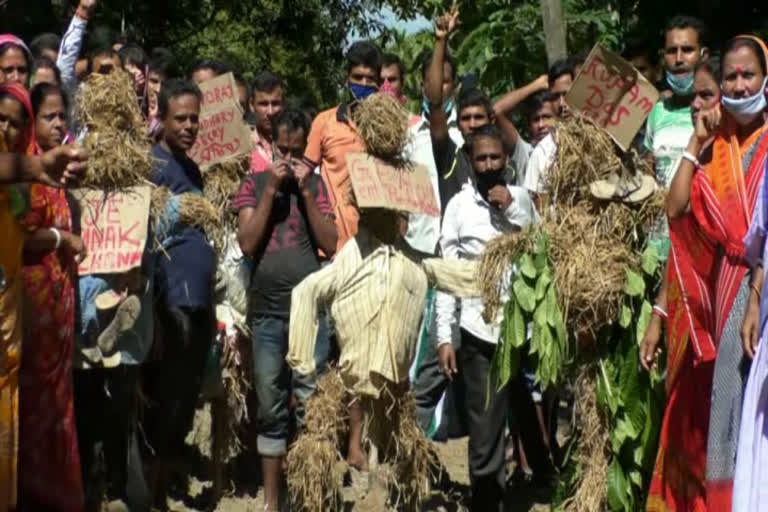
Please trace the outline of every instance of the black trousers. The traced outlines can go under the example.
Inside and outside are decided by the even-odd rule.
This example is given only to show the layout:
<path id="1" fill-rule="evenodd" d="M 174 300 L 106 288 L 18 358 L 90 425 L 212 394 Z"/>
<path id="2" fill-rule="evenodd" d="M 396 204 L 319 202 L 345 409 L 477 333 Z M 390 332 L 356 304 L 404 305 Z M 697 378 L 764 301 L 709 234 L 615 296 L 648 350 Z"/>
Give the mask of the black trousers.
<path id="1" fill-rule="evenodd" d="M 204 374 L 205 365 L 215 334 L 216 323 L 213 309 L 168 308 L 160 306 L 158 312 L 158 319 L 162 327 L 162 355 L 159 362 L 154 364 L 147 370 L 151 373 L 149 392 L 152 407 L 148 419 L 147 430 L 151 447 L 158 458 L 179 458 L 183 453 L 185 437 L 191 428 Z"/>
<path id="2" fill-rule="evenodd" d="M 495 345 L 479 339 L 466 331 L 461 330 L 462 348 L 458 355 L 461 361 L 461 369 L 466 395 L 466 405 L 469 435 L 468 458 L 472 494 L 471 505 L 471 512 L 490 512 L 503 511 L 506 478 L 505 473 L 505 430 L 507 418 L 510 413 L 510 396 L 509 385 L 499 391 L 495 391 L 495 386 L 490 387 L 491 394 L 489 398 L 488 378 L 490 371 L 490 365 L 495 349 Z"/>
<path id="3" fill-rule="evenodd" d="M 84 488 L 88 510 L 100 510 L 103 490 L 109 500 L 122 500 L 134 511 L 149 510 L 148 493 L 139 452 L 137 430 L 137 387 L 139 380 L 140 370 L 138 366 L 122 365 L 115 368 L 107 369 L 75 370 L 73 374 L 77 434 Z"/>

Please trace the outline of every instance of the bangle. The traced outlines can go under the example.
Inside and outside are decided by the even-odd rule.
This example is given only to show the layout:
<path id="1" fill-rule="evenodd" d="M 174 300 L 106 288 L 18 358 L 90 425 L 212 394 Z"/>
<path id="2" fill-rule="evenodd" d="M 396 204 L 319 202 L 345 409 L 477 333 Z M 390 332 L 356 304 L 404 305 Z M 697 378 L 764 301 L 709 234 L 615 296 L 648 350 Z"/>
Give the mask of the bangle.
<path id="1" fill-rule="evenodd" d="M 694 155 L 687 151 L 685 151 L 682 156 L 683 159 L 688 161 L 690 162 L 697 168 L 701 167 L 699 162 L 697 158 Z"/>
<path id="2" fill-rule="evenodd" d="M 658 305 L 653 305 L 652 315 L 658 316 L 660 319 L 665 320 L 669 317 L 666 311 Z"/>
<path id="3" fill-rule="evenodd" d="M 60 231 L 56 228 L 49 228 L 51 232 L 55 235 L 56 239 L 54 250 L 58 250 L 60 247 L 62 239 Z"/>
<path id="4" fill-rule="evenodd" d="M 753 290 L 756 294 L 758 298 L 759 302 L 761 299 L 761 292 L 757 285 L 753 283 L 751 283 L 750 286 L 751 290 Z"/>

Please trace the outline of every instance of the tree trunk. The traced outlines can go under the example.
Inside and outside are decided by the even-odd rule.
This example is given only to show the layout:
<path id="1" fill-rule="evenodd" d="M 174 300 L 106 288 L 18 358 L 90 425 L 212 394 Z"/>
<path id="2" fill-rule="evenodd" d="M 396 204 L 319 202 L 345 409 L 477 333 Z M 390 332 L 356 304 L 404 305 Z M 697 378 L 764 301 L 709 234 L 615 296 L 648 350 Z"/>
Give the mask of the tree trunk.
<path id="1" fill-rule="evenodd" d="M 551 66 L 556 60 L 567 57 L 566 32 L 566 25 L 563 15 L 562 0 L 541 0 L 541 8 L 545 38 L 545 43 L 548 61 Z"/>

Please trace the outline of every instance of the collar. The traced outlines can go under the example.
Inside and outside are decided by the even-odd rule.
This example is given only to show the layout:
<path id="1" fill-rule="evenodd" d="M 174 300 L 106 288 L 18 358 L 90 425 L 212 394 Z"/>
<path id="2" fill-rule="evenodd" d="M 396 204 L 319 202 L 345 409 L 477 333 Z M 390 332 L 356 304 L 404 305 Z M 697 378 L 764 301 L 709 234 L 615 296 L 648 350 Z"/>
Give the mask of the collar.
<path id="1" fill-rule="evenodd" d="M 422 113 L 418 122 L 416 126 L 417 131 L 422 131 L 429 130 L 430 124 L 428 117 L 423 113 Z M 448 117 L 447 122 L 449 128 L 458 128 L 457 116 L 456 112 L 456 108 L 454 107 Z"/>
<path id="2" fill-rule="evenodd" d="M 349 104 L 343 101 L 337 108 L 336 118 L 338 122 L 349 123 Z"/>

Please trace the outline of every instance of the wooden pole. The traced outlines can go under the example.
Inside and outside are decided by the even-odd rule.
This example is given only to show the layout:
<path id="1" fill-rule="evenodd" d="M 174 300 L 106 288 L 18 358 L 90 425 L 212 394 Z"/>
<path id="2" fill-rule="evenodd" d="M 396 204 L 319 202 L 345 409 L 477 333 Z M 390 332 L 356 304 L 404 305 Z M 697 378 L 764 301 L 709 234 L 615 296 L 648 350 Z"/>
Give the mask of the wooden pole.
<path id="1" fill-rule="evenodd" d="M 545 38 L 545 44 L 549 66 L 552 65 L 556 60 L 567 57 L 566 32 L 566 25 L 563 17 L 562 0 L 541 0 L 541 8 Z"/>

